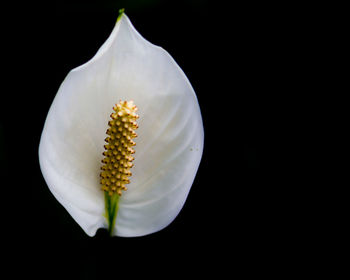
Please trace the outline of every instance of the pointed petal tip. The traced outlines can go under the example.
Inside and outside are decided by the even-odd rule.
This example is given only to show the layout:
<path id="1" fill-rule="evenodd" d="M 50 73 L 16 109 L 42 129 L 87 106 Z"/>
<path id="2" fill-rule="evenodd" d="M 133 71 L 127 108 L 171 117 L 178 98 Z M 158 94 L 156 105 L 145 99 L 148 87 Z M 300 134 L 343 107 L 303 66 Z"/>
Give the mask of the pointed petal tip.
<path id="1" fill-rule="evenodd" d="M 124 14 L 125 9 L 123 8 L 121 9 L 119 9 L 118 13 L 117 22 L 121 19 Z"/>

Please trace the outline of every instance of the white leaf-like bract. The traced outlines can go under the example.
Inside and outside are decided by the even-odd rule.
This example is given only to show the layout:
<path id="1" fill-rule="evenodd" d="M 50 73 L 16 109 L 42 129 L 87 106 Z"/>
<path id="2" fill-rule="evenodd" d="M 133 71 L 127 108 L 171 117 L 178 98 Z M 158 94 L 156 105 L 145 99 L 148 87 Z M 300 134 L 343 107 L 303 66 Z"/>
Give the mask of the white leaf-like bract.
<path id="1" fill-rule="evenodd" d="M 99 227 L 106 227 L 104 196 L 100 183 L 100 169 L 109 117 L 115 104 L 121 100 L 133 100 L 137 107 L 139 116 L 133 168 L 128 189 L 121 195 L 114 231 L 114 235 L 128 237 L 146 235 L 160 230 L 173 221 L 183 206 L 195 177 L 202 156 L 204 136 L 201 114 L 195 93 L 182 70 L 165 50 L 148 42 L 135 30 L 127 16 L 123 14 L 116 24 L 110 36 L 90 61 L 70 71 L 60 87 L 48 113 L 40 141 L 39 150 L 40 166 L 47 185 L 55 197 L 89 236 L 93 236 Z"/>

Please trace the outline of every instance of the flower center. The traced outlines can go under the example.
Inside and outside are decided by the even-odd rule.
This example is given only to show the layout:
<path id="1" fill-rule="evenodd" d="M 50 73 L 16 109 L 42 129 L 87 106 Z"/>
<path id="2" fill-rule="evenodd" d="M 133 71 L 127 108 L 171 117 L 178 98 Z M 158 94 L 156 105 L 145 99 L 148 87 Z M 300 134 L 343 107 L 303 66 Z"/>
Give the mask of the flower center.
<path id="1" fill-rule="evenodd" d="M 102 161 L 101 174 L 100 172 L 102 190 L 106 192 L 111 196 L 115 193 L 121 195 L 123 190 L 127 190 L 126 184 L 130 183 L 129 177 L 133 174 L 130 171 L 133 165 L 134 156 L 133 158 L 132 154 L 136 153 L 132 147 L 137 144 L 132 139 L 136 137 L 137 135 L 134 130 L 138 128 L 136 121 L 139 117 L 136 113 L 137 108 L 132 101 L 121 101 L 113 107 L 114 113 L 110 114 L 111 119 L 108 123 L 109 127 L 106 132 L 108 136 L 105 140 L 108 144 L 104 145 L 105 151 L 103 152 L 104 158 Z"/>

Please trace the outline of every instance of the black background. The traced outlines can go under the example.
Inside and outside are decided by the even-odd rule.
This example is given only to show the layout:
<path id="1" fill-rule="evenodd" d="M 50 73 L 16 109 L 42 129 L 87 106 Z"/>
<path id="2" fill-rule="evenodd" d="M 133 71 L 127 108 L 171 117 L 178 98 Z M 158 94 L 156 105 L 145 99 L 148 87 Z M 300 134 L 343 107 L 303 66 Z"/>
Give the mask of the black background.
<path id="1" fill-rule="evenodd" d="M 286 206 L 295 191 L 291 189 L 292 179 L 288 163 L 282 160 L 289 157 L 292 149 L 281 144 L 285 138 L 294 137 L 282 131 L 289 124 L 282 119 L 294 98 L 295 81 L 300 78 L 292 69 L 298 62 L 298 50 L 304 39 L 294 40 L 300 19 L 289 14 L 292 7 L 267 6 L 253 4 L 229 6 L 210 1 L 152 1 L 57 1 L 49 6 L 24 5 L 19 12 L 14 12 L 4 24 L 3 63 L 6 73 L 3 85 L 0 140 L 2 189 L 4 190 L 2 240 L 10 249 L 5 251 L 12 273 L 22 272 L 37 275 L 51 276 L 57 274 L 78 279 L 101 279 L 105 276 L 140 275 L 144 277 L 158 275 L 167 278 L 171 275 L 184 275 L 189 268 L 220 278 L 228 271 L 233 274 L 243 273 L 248 275 L 265 271 L 276 265 L 286 265 L 280 257 L 296 243 L 299 232 L 287 224 L 294 223 Z M 185 206 L 173 223 L 160 232 L 140 238 L 109 238 L 104 230 L 99 230 L 93 239 L 87 236 L 51 194 L 41 174 L 38 159 L 38 147 L 41 133 L 48 110 L 61 83 L 69 71 L 89 60 L 108 37 L 113 28 L 120 8 L 124 8 L 136 29 L 149 41 L 166 49 L 185 72 L 197 94 L 203 118 L 205 133 L 205 143 L 202 161 Z"/>

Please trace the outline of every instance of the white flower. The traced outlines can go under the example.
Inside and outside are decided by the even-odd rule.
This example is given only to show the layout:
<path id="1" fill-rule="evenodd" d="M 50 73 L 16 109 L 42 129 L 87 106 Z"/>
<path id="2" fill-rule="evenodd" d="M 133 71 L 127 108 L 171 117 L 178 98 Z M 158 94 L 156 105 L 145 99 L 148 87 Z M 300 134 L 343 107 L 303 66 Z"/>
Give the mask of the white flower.
<path id="1" fill-rule="evenodd" d="M 200 111 L 196 96 L 186 76 L 169 54 L 165 50 L 146 41 L 134 28 L 126 14 L 121 14 L 110 36 L 91 60 L 70 72 L 61 85 L 49 111 L 41 137 L 39 149 L 40 168 L 51 192 L 89 236 L 93 236 L 99 227 L 108 227 L 105 211 L 104 191 L 101 190 L 100 176 L 107 128 L 113 106 L 121 100 L 133 100 L 137 106 L 139 116 L 136 142 L 132 173 L 128 190 L 124 191 L 119 200 L 116 222 L 113 231 L 113 235 L 129 237 L 146 235 L 160 230 L 172 222 L 183 206 L 195 177 L 202 155 L 204 135 Z"/>

